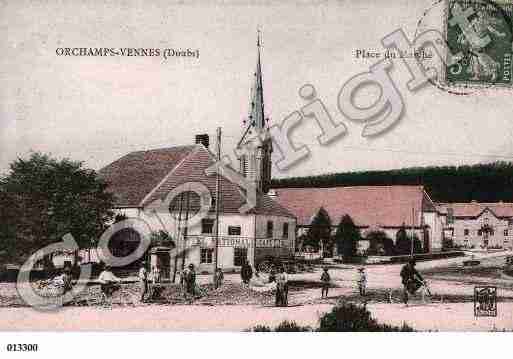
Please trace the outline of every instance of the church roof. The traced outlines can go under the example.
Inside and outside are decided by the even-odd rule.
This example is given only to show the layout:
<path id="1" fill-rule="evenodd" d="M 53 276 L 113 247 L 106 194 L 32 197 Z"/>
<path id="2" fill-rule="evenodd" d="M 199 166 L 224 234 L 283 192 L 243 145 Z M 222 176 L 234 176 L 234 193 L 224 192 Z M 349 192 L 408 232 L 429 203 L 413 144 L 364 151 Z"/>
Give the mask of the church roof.
<path id="1" fill-rule="evenodd" d="M 423 186 L 359 186 L 355 187 L 307 188 L 286 188 L 274 189 L 277 195 L 276 200 L 283 206 L 288 209 L 297 217 L 298 225 L 309 225 L 313 217 L 322 206 L 328 212 L 333 225 L 337 225 L 343 215 L 348 214 L 357 226 L 366 227 L 370 226 L 383 227 L 400 227 L 403 223 L 408 226 L 412 226 L 412 208 L 415 212 L 413 226 L 419 226 L 419 212 L 424 211 L 435 211 L 434 205 L 424 190 Z"/>
<path id="2" fill-rule="evenodd" d="M 147 194 L 158 185 L 161 180 L 165 176 L 172 170 L 188 155 L 192 152 L 195 146 L 179 146 L 168 148 L 132 152 L 126 155 L 106 166 L 99 171 L 99 175 L 109 183 L 108 190 L 115 194 L 116 201 L 115 203 L 117 207 L 133 207 L 138 206 Z"/>
<path id="3" fill-rule="evenodd" d="M 116 202 L 116 207 L 144 207 L 157 200 L 164 200 L 170 191 L 184 183 L 193 182 L 199 182 L 208 188 L 213 198 L 215 199 L 216 175 L 205 175 L 205 169 L 215 163 L 214 155 L 202 145 L 183 146 L 154 150 L 133 152 L 108 165 L 99 171 L 101 177 L 109 183 L 108 190 L 115 194 Z M 246 202 L 243 191 L 240 187 L 221 176 L 221 194 L 220 209 L 222 213 L 240 214 L 239 210 Z M 257 196 L 257 205 L 248 213 L 283 216 L 295 218 L 293 214 L 271 198 L 266 194 L 259 192 Z M 192 200 L 189 207 L 191 211 L 199 209 L 199 201 Z M 212 211 L 216 208 L 212 206 Z"/>

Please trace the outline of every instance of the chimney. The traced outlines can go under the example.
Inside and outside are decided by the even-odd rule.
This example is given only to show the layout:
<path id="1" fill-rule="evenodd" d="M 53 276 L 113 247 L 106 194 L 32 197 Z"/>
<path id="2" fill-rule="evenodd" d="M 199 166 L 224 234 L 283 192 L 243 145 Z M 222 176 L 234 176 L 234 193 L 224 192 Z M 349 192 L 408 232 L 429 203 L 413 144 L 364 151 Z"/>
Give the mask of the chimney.
<path id="1" fill-rule="evenodd" d="M 208 148 L 209 146 L 209 135 L 207 134 L 199 134 L 195 136 L 195 144 L 201 144 L 205 147 Z"/>

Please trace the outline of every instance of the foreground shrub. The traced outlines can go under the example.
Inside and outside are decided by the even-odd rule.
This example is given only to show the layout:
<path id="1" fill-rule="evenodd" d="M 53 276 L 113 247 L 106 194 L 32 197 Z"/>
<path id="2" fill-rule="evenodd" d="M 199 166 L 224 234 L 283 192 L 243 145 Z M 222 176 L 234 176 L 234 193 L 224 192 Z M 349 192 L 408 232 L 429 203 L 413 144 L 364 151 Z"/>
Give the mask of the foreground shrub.
<path id="1" fill-rule="evenodd" d="M 251 332 L 311 332 L 315 331 L 322 332 L 412 332 L 415 330 L 404 323 L 401 327 L 384 324 L 379 324 L 375 319 L 371 317 L 371 313 L 364 307 L 356 305 L 352 303 L 341 303 L 333 308 L 331 312 L 325 313 L 320 319 L 319 324 L 319 328 L 304 327 L 299 325 L 293 321 L 284 321 L 272 330 L 269 326 L 262 325 L 258 325 L 245 331 Z"/>
<path id="2" fill-rule="evenodd" d="M 364 307 L 356 305 L 352 303 L 342 303 L 333 308 L 331 312 L 324 314 L 320 319 L 320 325 L 318 331 L 325 332 L 384 332 L 395 331 L 410 332 L 415 330 L 405 324 L 401 327 L 383 324 L 379 324 L 375 319 L 371 317 L 371 313 Z"/>
<path id="3" fill-rule="evenodd" d="M 288 321 L 286 320 L 282 322 L 273 330 L 276 332 L 305 332 L 312 331 L 312 328 L 307 326 L 299 326 L 296 322 L 292 321 Z"/>
<path id="4" fill-rule="evenodd" d="M 298 325 L 296 322 L 286 320 L 282 322 L 272 330 L 269 326 L 261 325 L 257 325 L 246 331 L 257 332 L 308 332 L 313 331 L 311 327 Z"/>
<path id="5" fill-rule="evenodd" d="M 259 332 L 270 332 L 272 331 L 270 327 L 269 326 L 261 325 L 257 325 L 252 328 L 246 331 Z"/>

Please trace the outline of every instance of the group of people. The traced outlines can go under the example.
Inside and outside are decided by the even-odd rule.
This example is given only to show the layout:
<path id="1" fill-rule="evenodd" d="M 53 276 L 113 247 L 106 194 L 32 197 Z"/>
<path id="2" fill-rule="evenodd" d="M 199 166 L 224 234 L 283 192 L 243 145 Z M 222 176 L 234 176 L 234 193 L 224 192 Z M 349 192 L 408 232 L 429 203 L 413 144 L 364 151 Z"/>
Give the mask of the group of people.
<path id="1" fill-rule="evenodd" d="M 331 278 L 328 267 L 324 267 L 320 279 L 322 284 L 321 291 L 321 298 L 327 298 L 329 289 L 331 285 Z M 362 297 L 366 295 L 367 279 L 367 275 L 364 267 L 360 267 L 358 270 L 357 284 L 359 293 Z"/>
<path id="2" fill-rule="evenodd" d="M 400 273 L 401 281 L 403 288 L 403 300 L 406 305 L 410 295 L 414 294 L 418 289 L 424 285 L 424 279 L 415 268 L 416 262 L 412 259 L 403 266 Z M 274 268 L 269 272 L 268 283 L 275 283 L 276 287 L 275 296 L 275 305 L 281 307 L 288 305 L 288 299 L 289 281 L 288 276 L 283 266 L 279 266 L 277 272 Z M 161 281 L 160 272 L 157 266 L 153 266 L 150 273 L 146 268 L 146 262 L 142 260 L 138 275 L 140 294 L 140 301 L 145 303 L 151 284 L 156 284 Z M 110 266 L 104 265 L 98 278 L 103 295 L 109 297 L 120 288 L 121 279 L 113 274 Z M 185 298 L 193 298 L 197 295 L 196 272 L 192 262 L 180 274 L 180 284 Z M 53 282 L 61 286 L 63 295 L 72 289 L 71 267 L 65 266 L 61 273 L 53 278 Z M 253 276 L 260 279 L 260 274 L 252 268 L 246 260 L 241 267 L 240 273 L 243 284 L 248 286 Z M 321 297 L 326 299 L 332 282 L 328 267 L 324 267 L 320 279 L 322 284 Z M 364 267 L 359 267 L 356 281 L 359 294 L 365 297 L 367 285 L 367 275 Z M 224 275 L 221 269 L 217 267 L 214 277 L 214 285 L 216 289 L 222 286 L 224 279 Z"/>
<path id="3" fill-rule="evenodd" d="M 424 279 L 416 269 L 415 267 L 416 263 L 415 259 L 411 258 L 402 268 L 400 273 L 401 281 L 403 288 L 403 300 L 405 304 L 408 304 L 409 296 L 415 294 L 419 288 L 426 284 L 425 283 Z M 360 267 L 358 270 L 358 274 L 356 282 L 360 296 L 366 296 L 367 280 L 367 275 L 364 267 Z M 331 285 L 331 277 L 329 273 L 328 267 L 324 267 L 320 278 L 322 285 L 321 298 L 327 298 L 329 289 Z"/>
<path id="4" fill-rule="evenodd" d="M 153 266 L 150 273 L 146 268 L 146 261 L 142 261 L 140 264 L 140 268 L 138 272 L 139 292 L 139 298 L 140 302 L 145 302 L 150 289 L 150 284 L 156 284 L 161 282 L 160 270 L 157 266 Z M 120 289 L 120 285 L 121 279 L 114 274 L 110 266 L 104 264 L 102 269 L 98 277 L 102 293 L 105 297 L 110 298 L 113 294 L 115 292 Z"/>
<path id="5" fill-rule="evenodd" d="M 273 267 L 270 271 L 267 283 L 269 284 L 273 283 L 276 285 L 275 296 L 275 305 L 279 307 L 283 307 L 288 305 L 288 288 L 289 290 L 288 276 L 283 266 L 278 266 L 277 272 Z M 251 280 L 254 274 L 256 279 L 263 280 L 260 278 L 260 274 L 257 269 L 255 272 L 247 260 L 242 265 L 240 274 L 243 285 L 249 286 Z"/>

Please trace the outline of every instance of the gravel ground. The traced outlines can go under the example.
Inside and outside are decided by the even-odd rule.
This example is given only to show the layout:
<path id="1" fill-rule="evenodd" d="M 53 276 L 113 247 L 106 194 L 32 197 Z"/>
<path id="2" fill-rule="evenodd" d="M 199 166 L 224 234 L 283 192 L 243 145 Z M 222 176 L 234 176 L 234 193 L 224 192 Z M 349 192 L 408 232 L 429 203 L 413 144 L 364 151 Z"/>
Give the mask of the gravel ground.
<path id="1" fill-rule="evenodd" d="M 399 325 L 405 322 L 419 330 L 492 330 L 513 329 L 513 278 L 497 275 L 501 258 L 483 264 L 483 268 L 461 269 L 461 258 L 418 263 L 418 269 L 429 281 L 433 297 L 425 304 L 419 296 L 412 298 L 410 308 L 401 304 L 400 265 L 375 265 L 367 267 L 368 279 L 368 294 L 365 299 L 358 295 L 355 281 L 357 274 L 356 267 L 346 265 L 329 270 L 333 280 L 328 299 L 320 299 L 320 267 L 312 273 L 290 274 L 289 308 L 273 308 L 274 293 L 266 284 L 249 288 L 241 285 L 239 274 L 226 274 L 223 287 L 215 291 L 209 284 L 211 276 L 197 275 L 201 295 L 192 300 L 185 300 L 177 285 L 168 285 L 163 294 L 163 299 L 154 304 L 140 304 L 138 299 L 137 283 L 124 283 L 121 290 L 114 294 L 111 309 L 106 310 L 97 304 L 100 293 L 99 285 L 91 285 L 77 299 L 75 303 L 58 312 L 42 314 L 27 307 L 18 297 L 13 283 L 0 283 L 0 330 L 46 330 L 50 329 L 67 330 L 241 330 L 257 324 L 277 325 L 282 319 L 294 320 L 303 325 L 315 325 L 320 313 L 328 310 L 341 298 L 352 302 L 365 303 L 380 322 Z M 499 315 L 494 319 L 473 318 L 473 293 L 475 284 L 492 284 L 498 287 Z M 392 290 L 392 305 L 388 300 Z"/>

